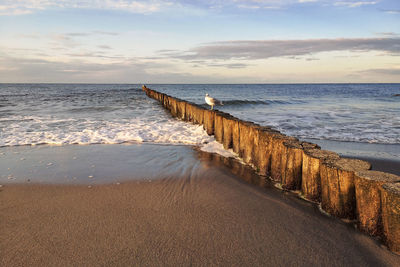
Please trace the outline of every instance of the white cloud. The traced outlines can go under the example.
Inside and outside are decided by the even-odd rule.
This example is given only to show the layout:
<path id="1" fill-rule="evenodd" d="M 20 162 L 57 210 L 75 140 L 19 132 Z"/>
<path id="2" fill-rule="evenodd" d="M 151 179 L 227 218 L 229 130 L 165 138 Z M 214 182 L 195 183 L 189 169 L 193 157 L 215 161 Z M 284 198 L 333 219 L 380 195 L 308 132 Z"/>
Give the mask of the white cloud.
<path id="1" fill-rule="evenodd" d="M 163 56 L 182 59 L 186 60 L 203 59 L 226 60 L 233 59 L 245 60 L 252 59 L 266 59 L 276 57 L 305 56 L 323 52 L 340 51 L 353 51 L 358 52 L 381 51 L 385 53 L 396 54 L 400 54 L 400 38 L 340 38 L 336 39 L 316 39 L 294 40 L 257 40 L 259 41 L 250 40 L 215 42 L 199 46 L 189 50 L 179 52 L 175 51 L 159 53 Z"/>
<path id="2" fill-rule="evenodd" d="M 0 8 L 0 15 L 20 15 L 33 13 L 33 12 L 42 10 L 59 8 L 64 9 L 95 9 L 116 10 L 120 10 L 135 13 L 151 13 L 156 12 L 173 4 L 169 1 L 157 0 L 143 1 L 145 0 L 106 0 L 104 1 L 90 0 L 21 0 L 17 1 L 13 0 L 4 0 Z"/>
<path id="3" fill-rule="evenodd" d="M 400 37 L 400 34 L 393 32 L 380 32 L 375 34 L 377 34 L 377 35 L 385 37 Z"/>
<path id="4" fill-rule="evenodd" d="M 400 14 L 400 10 L 381 10 L 384 12 L 390 14 Z"/>
<path id="5" fill-rule="evenodd" d="M 390 68 L 386 68 L 374 69 L 370 69 L 359 71 L 360 74 L 370 74 L 387 75 L 395 76 L 399 77 L 400 75 L 400 67 L 394 67 Z"/>
<path id="6" fill-rule="evenodd" d="M 352 8 L 358 7 L 366 5 L 374 5 L 378 3 L 377 1 L 355 1 L 357 2 L 351 1 L 339 1 L 334 3 L 335 6 L 344 6 Z"/>
<path id="7" fill-rule="evenodd" d="M 223 0 L 219 7 L 230 6 L 231 6 L 244 9 L 277 9 L 288 6 L 293 4 L 302 3 L 312 2 L 316 2 L 319 0 L 234 0 L 230 1 L 224 1 Z"/>
<path id="8" fill-rule="evenodd" d="M 298 0 L 299 3 L 305 3 L 312 2 L 316 2 L 319 0 Z"/>
<path id="9" fill-rule="evenodd" d="M 180 71 L 175 69 L 174 65 L 167 63 L 141 61 L 133 58 L 111 63 L 92 63 L 81 59 L 64 62 L 59 60 L 31 59 L 16 57 L 5 56 L 0 54 L 0 82 L 32 82 L 69 83 L 73 82 L 92 83 L 222 83 L 226 81 L 226 77 L 217 77 L 208 75 L 194 74 Z M 241 82 L 240 77 L 230 80 L 234 82 Z M 227 66 L 234 68 L 239 66 Z"/>
<path id="10" fill-rule="evenodd" d="M 190 0 L 192 1 L 184 0 L 123 0 L 40 0 L 2 0 L 0 7 L 0 15 L 18 15 L 29 14 L 37 11 L 51 9 L 89 9 L 112 10 L 122 11 L 134 13 L 148 14 L 163 11 L 172 8 L 179 11 L 186 9 L 209 10 L 232 8 L 247 9 L 277 9 L 294 4 L 299 4 L 315 2 L 324 2 L 327 0 Z"/>

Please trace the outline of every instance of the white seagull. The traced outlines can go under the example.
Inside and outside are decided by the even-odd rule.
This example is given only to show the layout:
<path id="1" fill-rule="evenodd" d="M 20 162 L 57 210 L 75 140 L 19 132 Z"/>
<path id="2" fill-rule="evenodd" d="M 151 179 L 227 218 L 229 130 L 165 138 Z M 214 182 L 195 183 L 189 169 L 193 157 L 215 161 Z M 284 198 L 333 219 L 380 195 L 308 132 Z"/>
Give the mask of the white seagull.
<path id="1" fill-rule="evenodd" d="M 214 105 L 223 105 L 222 101 L 219 100 L 215 98 L 210 97 L 208 94 L 209 93 L 206 93 L 205 100 L 206 103 L 211 106 L 211 110 L 212 110 Z"/>

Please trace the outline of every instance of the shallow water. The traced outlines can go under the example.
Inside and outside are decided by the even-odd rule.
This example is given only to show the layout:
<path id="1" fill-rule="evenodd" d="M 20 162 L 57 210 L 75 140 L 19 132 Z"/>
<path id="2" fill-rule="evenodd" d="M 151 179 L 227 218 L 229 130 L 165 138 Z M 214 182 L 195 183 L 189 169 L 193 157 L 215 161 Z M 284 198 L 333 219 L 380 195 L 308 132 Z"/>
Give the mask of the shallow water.
<path id="1" fill-rule="evenodd" d="M 128 181 L 143 180 L 150 182 L 159 179 L 174 179 L 182 177 L 188 179 L 201 168 L 206 169 L 209 164 L 219 167 L 228 166 L 230 171 L 238 174 L 250 182 L 261 178 L 249 167 L 234 159 L 204 152 L 195 147 L 180 145 L 138 144 L 80 145 L 70 145 L 56 146 L 52 145 L 30 146 L 16 146 L 0 148 L 0 184 L 19 183 L 68 184 L 105 184 L 120 183 Z"/>

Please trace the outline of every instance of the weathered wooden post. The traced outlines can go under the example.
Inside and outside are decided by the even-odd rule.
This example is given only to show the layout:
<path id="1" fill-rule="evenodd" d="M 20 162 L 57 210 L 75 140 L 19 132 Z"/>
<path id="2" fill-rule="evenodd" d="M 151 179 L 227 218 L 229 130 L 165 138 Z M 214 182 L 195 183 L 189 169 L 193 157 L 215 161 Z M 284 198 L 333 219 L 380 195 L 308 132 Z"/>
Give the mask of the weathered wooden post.
<path id="1" fill-rule="evenodd" d="M 169 105 L 171 114 L 173 117 L 177 117 L 178 113 L 177 104 L 177 99 L 173 97 L 170 97 L 169 100 Z"/>
<path id="2" fill-rule="evenodd" d="M 239 123 L 239 156 L 247 163 L 253 163 L 254 151 L 256 149 L 256 145 L 258 146 L 258 142 L 257 144 L 255 144 L 255 136 L 260 126 L 251 122 L 244 121 L 240 120 Z"/>
<path id="3" fill-rule="evenodd" d="M 214 134 L 214 123 L 216 111 L 214 110 L 210 110 L 206 109 L 205 111 L 204 109 L 204 125 L 203 123 L 204 128 L 209 136 Z"/>
<path id="4" fill-rule="evenodd" d="M 223 118 L 222 116 L 223 132 L 223 145 L 225 149 L 228 149 L 233 148 L 233 128 L 235 123 L 237 123 L 237 119 L 232 116 L 228 114 L 224 114 Z"/>
<path id="5" fill-rule="evenodd" d="M 296 190 L 301 188 L 302 176 L 302 164 L 303 148 L 298 140 L 288 140 L 283 143 L 283 147 L 284 149 L 282 155 L 282 188 L 290 190 Z"/>
<path id="6" fill-rule="evenodd" d="M 223 120 L 224 117 L 226 113 L 220 111 L 216 111 L 215 113 L 214 126 L 214 134 L 216 141 L 222 144 L 223 144 L 224 131 Z"/>
<path id="7" fill-rule="evenodd" d="M 284 142 L 286 142 L 292 140 L 297 140 L 296 138 L 287 136 L 282 134 L 273 134 L 272 136 L 271 149 L 272 153 L 271 154 L 271 171 L 270 175 L 272 180 L 281 183 L 282 181 L 282 158 L 284 157 L 284 153 L 285 149 L 284 146 Z"/>
<path id="8" fill-rule="evenodd" d="M 324 210 L 338 217 L 342 218 L 355 219 L 355 208 L 356 202 L 355 197 L 354 172 L 358 171 L 369 170 L 371 167 L 370 163 L 361 160 L 344 158 L 341 158 L 337 160 L 328 160 L 323 162 L 320 173 L 321 177 L 322 200 L 321 205 Z"/>
<path id="9" fill-rule="evenodd" d="M 259 129 L 258 138 L 258 156 L 257 154 L 258 173 L 261 175 L 266 176 L 270 175 L 271 167 L 272 144 L 273 136 L 274 134 L 278 134 L 280 135 L 279 131 L 274 130 L 269 127 L 262 127 Z"/>
<path id="10" fill-rule="evenodd" d="M 204 123 L 204 113 L 205 109 L 197 105 L 193 104 L 192 103 L 193 117 L 193 121 L 196 125 L 197 124 L 203 125 Z"/>
<path id="11" fill-rule="evenodd" d="M 326 160 L 330 160 L 330 161 L 339 159 L 339 154 L 329 151 L 317 149 L 313 149 L 304 149 L 303 153 L 302 174 L 302 187 L 301 185 L 302 193 L 305 198 L 312 201 L 321 202 L 321 181 L 320 170 L 322 163 Z"/>
<path id="12" fill-rule="evenodd" d="M 382 217 L 384 236 L 385 243 L 388 245 L 389 249 L 398 254 L 400 254 L 400 183 L 387 183 L 382 186 L 382 193 L 381 197 L 382 203 Z"/>
<path id="13" fill-rule="evenodd" d="M 187 102 L 182 100 L 177 100 L 177 118 L 184 120 L 186 119 L 186 106 Z"/>
<path id="14" fill-rule="evenodd" d="M 238 154 L 239 154 L 240 150 L 240 135 L 239 124 L 240 120 L 239 119 L 235 119 L 232 125 L 232 135 L 233 151 Z"/>
<path id="15" fill-rule="evenodd" d="M 361 230 L 372 235 L 380 235 L 382 232 L 382 224 L 381 195 L 382 185 L 386 183 L 400 182 L 400 177 L 392 174 L 376 171 L 360 171 L 355 173 L 355 181 L 356 204 L 358 224 Z"/>

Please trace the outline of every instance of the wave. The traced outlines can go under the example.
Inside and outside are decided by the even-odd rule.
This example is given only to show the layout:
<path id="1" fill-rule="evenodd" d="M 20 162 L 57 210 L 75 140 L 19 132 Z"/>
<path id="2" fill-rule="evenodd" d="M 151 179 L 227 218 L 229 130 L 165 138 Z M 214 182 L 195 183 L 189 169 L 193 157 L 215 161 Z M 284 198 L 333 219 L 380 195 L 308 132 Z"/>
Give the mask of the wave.
<path id="1" fill-rule="evenodd" d="M 3 97 L 26 97 L 30 95 L 28 93 L 22 94 L 12 94 L 2 93 L 0 96 Z"/>
<path id="2" fill-rule="evenodd" d="M 7 131 L 2 132 L 0 127 L 0 146 L 38 145 L 41 144 L 64 145 L 71 144 L 116 144 L 130 142 L 147 142 L 167 144 L 175 144 L 198 145 L 214 141 L 213 137 L 208 136 L 202 126 L 189 124 L 185 122 L 172 119 L 159 120 L 149 119 L 145 117 L 128 119 L 121 119 L 117 121 L 98 121 L 88 120 L 80 121 L 72 118 L 66 119 L 56 119 L 49 117 L 26 117 L 19 120 L 8 121 Z"/>
<path id="3" fill-rule="evenodd" d="M 234 106 L 251 105 L 266 105 L 270 104 L 266 101 L 258 100 L 228 100 L 226 101 L 222 101 L 223 103 L 223 105 L 230 106 Z"/>
<path id="4" fill-rule="evenodd" d="M 269 105 L 271 104 L 270 101 L 254 100 L 224 100 L 226 101 L 222 101 L 223 106 L 233 107 L 237 107 L 253 105 Z M 208 108 L 210 106 L 206 104 L 201 104 L 200 106 Z"/>
<path id="5" fill-rule="evenodd" d="M 116 110 L 119 108 L 103 106 L 98 106 L 100 107 L 85 107 L 75 108 L 69 109 L 69 112 L 73 113 L 88 112 L 97 112 L 112 111 Z"/>
<path id="6" fill-rule="evenodd" d="M 292 100 L 288 101 L 282 100 L 239 100 L 235 99 L 233 100 L 222 100 L 223 106 L 232 107 L 241 107 L 259 105 L 257 106 L 268 105 L 281 105 L 298 104 L 302 103 L 305 101 L 297 100 Z M 206 104 L 201 104 L 201 106 L 206 107 L 210 107 Z"/>

